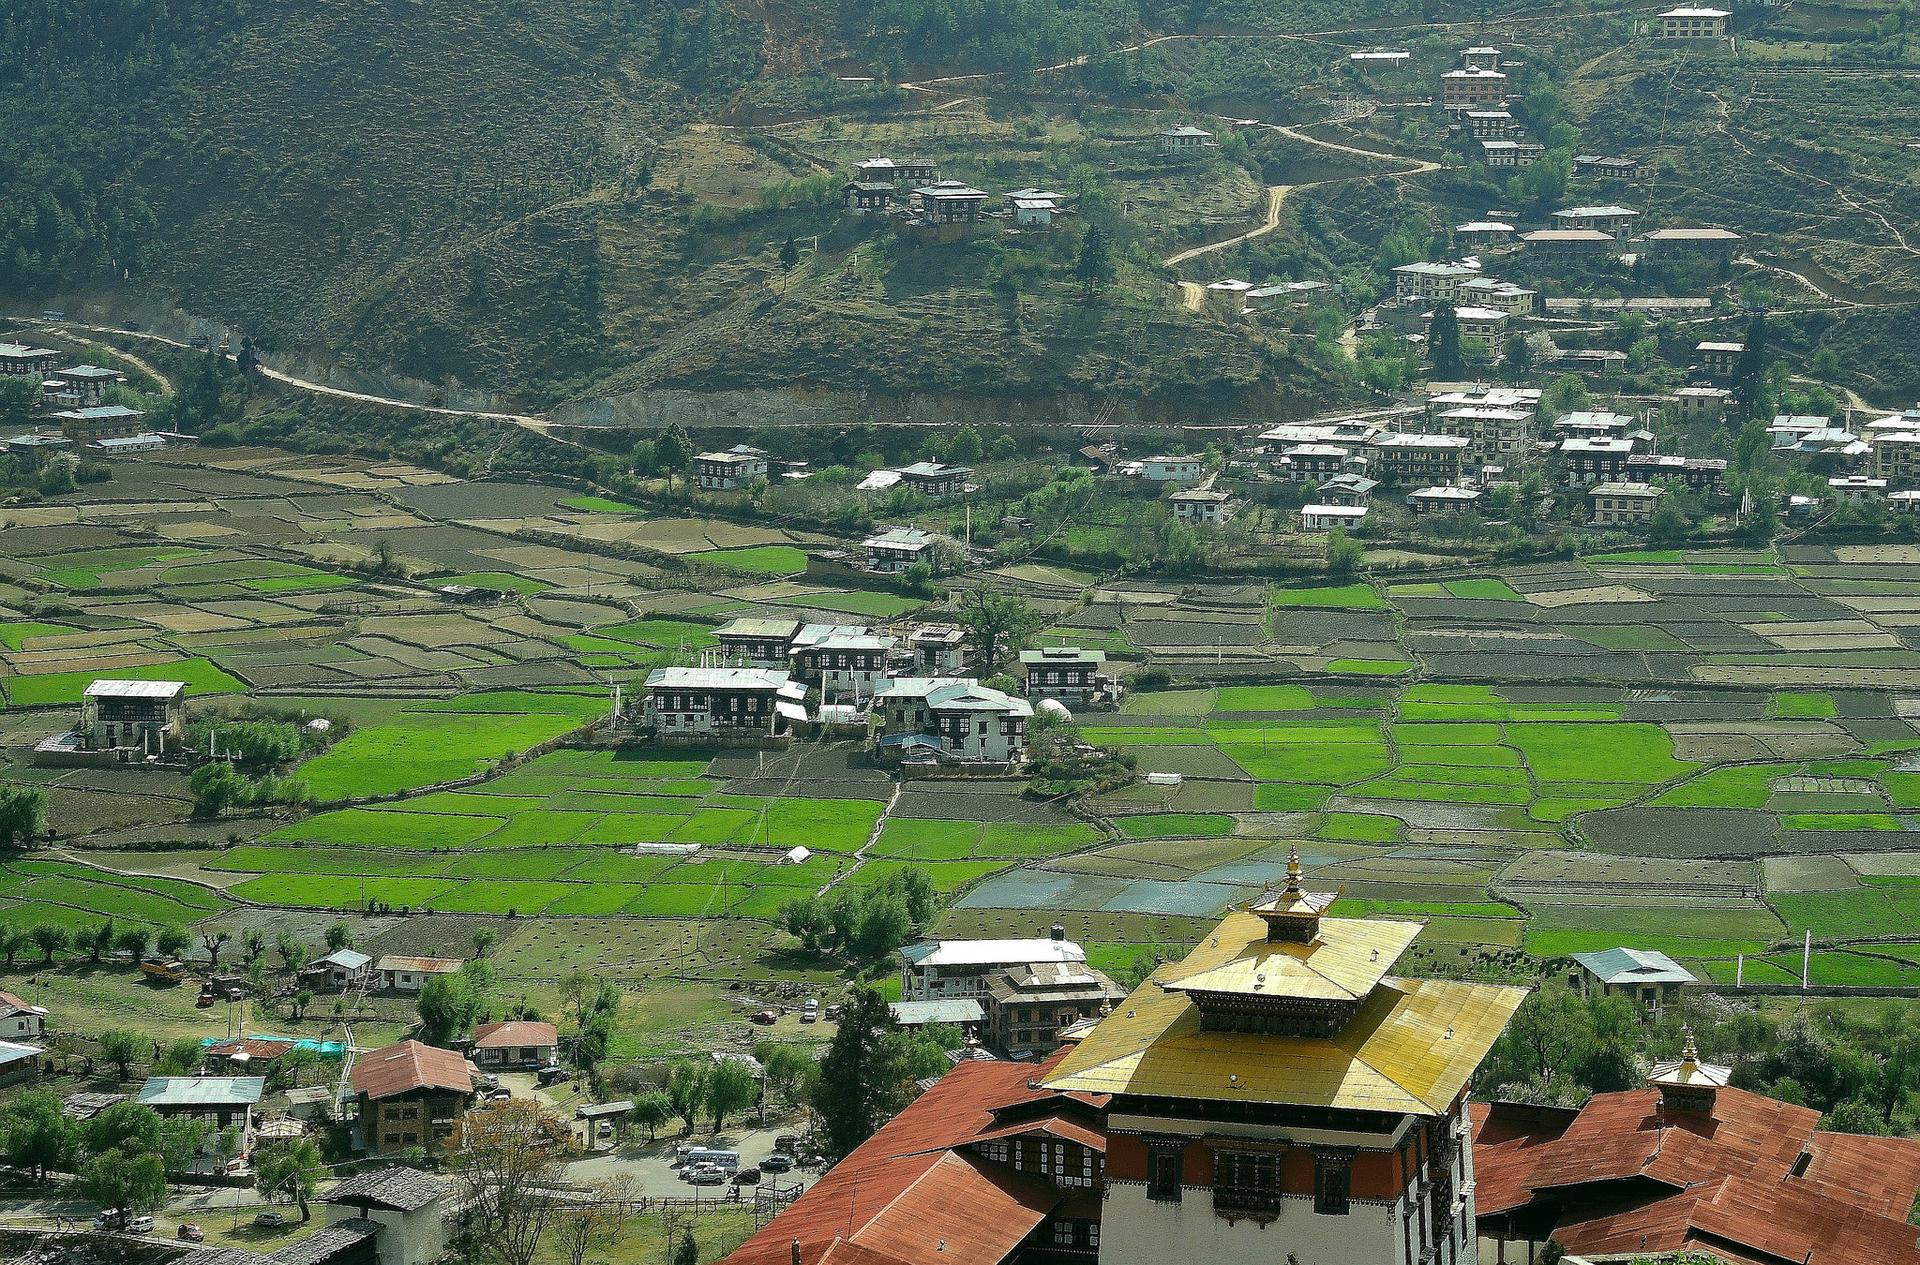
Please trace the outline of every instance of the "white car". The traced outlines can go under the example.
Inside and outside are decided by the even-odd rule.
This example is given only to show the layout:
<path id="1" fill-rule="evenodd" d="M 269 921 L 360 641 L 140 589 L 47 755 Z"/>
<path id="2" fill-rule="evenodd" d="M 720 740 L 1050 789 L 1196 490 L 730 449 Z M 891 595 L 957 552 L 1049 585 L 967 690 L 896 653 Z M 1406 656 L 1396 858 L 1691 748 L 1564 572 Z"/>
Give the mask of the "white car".
<path id="1" fill-rule="evenodd" d="M 717 1165 L 709 1164 L 699 1164 L 683 1172 L 683 1179 L 694 1185 L 723 1184 L 727 1182 L 727 1173 Z"/>

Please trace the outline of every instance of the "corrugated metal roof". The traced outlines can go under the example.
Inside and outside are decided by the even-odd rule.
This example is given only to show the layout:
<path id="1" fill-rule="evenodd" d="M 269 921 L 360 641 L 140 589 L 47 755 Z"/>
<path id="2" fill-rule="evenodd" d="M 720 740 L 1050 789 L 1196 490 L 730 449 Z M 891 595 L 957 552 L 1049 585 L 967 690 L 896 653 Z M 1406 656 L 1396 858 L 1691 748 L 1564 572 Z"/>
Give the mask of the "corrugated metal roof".
<path id="1" fill-rule="evenodd" d="M 224 1106 L 257 1104 L 264 1093 L 265 1079 L 261 1077 L 216 1077 L 156 1076 L 148 1079 L 139 1091 L 136 1099 L 140 1104 L 155 1107 L 178 1106 Z"/>
<path id="2" fill-rule="evenodd" d="M 89 683 L 84 692 L 84 698 L 104 698 L 108 697 L 129 698 L 167 699 L 184 694 L 187 688 L 186 682 L 150 680 L 100 679 Z"/>

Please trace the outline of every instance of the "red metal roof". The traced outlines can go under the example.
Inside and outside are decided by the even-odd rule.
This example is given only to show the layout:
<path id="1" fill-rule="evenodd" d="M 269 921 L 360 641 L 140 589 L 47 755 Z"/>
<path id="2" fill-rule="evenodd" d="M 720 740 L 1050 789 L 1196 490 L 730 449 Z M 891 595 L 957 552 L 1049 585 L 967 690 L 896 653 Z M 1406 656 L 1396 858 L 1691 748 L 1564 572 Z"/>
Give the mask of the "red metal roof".
<path id="1" fill-rule="evenodd" d="M 957 1065 L 892 1121 L 835 1166 L 793 1204 L 727 1258 L 727 1265 L 791 1265 L 794 1241 L 799 1241 L 800 1265 L 990 1265 L 1004 1258 L 1059 1200 L 1051 1185 L 955 1149 L 1001 1127 L 994 1112 L 1048 1098 L 1104 1106 L 1104 1099 L 1064 1095 L 1033 1087 L 1051 1065 L 971 1060 Z"/>
<path id="2" fill-rule="evenodd" d="M 520 1020 L 522 1021 L 503 1021 L 479 1025 L 474 1028 L 474 1048 L 537 1047 L 557 1045 L 557 1029 L 553 1023 Z"/>
<path id="3" fill-rule="evenodd" d="M 245 1053 L 250 1061 L 272 1060 L 281 1057 L 294 1048 L 296 1042 L 290 1039 L 238 1038 L 218 1042 L 205 1048 L 202 1054 L 208 1058 L 231 1058 L 238 1053 Z"/>
<path id="4" fill-rule="evenodd" d="M 351 1084 L 355 1092 L 377 1100 L 423 1089 L 435 1088 L 464 1093 L 472 1093 L 472 1076 L 466 1059 L 458 1053 L 406 1040 L 359 1057 L 352 1071 Z"/>
<path id="5" fill-rule="evenodd" d="M 1904 1220 L 1920 1186 L 1920 1142 L 1817 1131 L 1820 1113 L 1740 1090 L 1721 1088 L 1711 1115 L 1660 1111 L 1657 1090 L 1596 1095 L 1569 1122 L 1562 1113 L 1505 1104 L 1473 1108 L 1478 1212 L 1483 1219 L 1518 1212 L 1524 1220 L 1553 1222 L 1553 1235 L 1571 1254 L 1597 1256 L 1699 1249 L 1740 1265 L 1788 1261 L 1811 1265 L 1920 1265 L 1915 1229 Z M 1797 1176 L 1803 1151 L 1809 1158 Z"/>
<path id="6" fill-rule="evenodd" d="M 1034 1120 L 1010 1124 L 981 1133 L 976 1140 L 985 1141 L 1029 1135 L 1042 1135 L 1076 1143 L 1103 1155 L 1106 1149 L 1106 1136 L 1098 1130 L 1064 1116 L 1054 1115 Z"/>

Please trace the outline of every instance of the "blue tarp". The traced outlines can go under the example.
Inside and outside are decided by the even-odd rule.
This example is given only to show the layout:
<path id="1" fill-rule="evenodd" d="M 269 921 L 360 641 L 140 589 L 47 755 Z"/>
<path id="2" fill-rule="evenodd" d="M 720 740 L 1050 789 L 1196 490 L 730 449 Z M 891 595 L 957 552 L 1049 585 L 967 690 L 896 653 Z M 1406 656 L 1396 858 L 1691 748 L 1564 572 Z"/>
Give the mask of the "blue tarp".
<path id="1" fill-rule="evenodd" d="M 342 1058 L 345 1053 L 344 1042 L 292 1038 L 282 1035 L 254 1033 L 245 1035 L 247 1039 L 265 1041 L 293 1041 L 295 1049 L 316 1054 L 325 1058 Z M 202 1037 L 200 1045 L 205 1048 L 234 1038 Z"/>

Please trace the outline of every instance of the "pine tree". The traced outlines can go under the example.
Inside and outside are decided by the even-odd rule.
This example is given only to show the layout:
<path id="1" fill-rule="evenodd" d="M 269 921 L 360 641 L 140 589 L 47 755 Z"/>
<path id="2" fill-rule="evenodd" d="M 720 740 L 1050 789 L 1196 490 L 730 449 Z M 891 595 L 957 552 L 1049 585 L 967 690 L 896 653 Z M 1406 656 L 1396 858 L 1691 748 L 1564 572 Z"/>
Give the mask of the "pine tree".
<path id="1" fill-rule="evenodd" d="M 1457 313 L 1451 304 L 1441 304 L 1434 312 L 1429 329 L 1429 349 L 1435 376 L 1442 380 L 1453 380 L 1458 378 L 1464 370 Z"/>
<path id="2" fill-rule="evenodd" d="M 1085 297 L 1090 300 L 1115 279 L 1115 268 L 1111 258 L 1108 234 L 1099 224 L 1093 224 L 1087 231 L 1083 239 L 1074 273 L 1081 284 Z"/>

